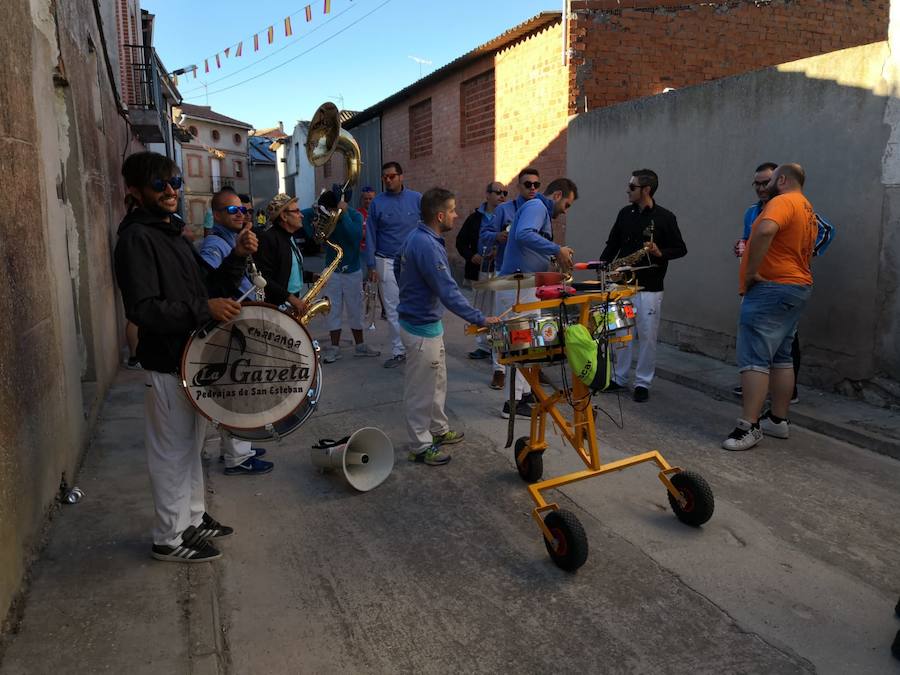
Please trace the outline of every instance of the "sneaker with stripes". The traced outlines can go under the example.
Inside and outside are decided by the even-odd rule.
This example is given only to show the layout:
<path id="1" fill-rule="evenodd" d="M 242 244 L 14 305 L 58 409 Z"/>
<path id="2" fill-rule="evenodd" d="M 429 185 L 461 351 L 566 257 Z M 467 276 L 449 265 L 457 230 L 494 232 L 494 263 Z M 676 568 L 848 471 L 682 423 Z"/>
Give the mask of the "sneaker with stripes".
<path id="1" fill-rule="evenodd" d="M 174 562 L 191 563 L 207 562 L 221 558 L 221 552 L 199 536 L 198 529 L 190 525 L 182 535 L 182 544 L 175 546 L 167 546 L 154 544 L 150 555 L 157 560 Z"/>
<path id="2" fill-rule="evenodd" d="M 199 536 L 204 539 L 217 538 L 223 538 L 232 535 L 234 531 L 231 527 L 223 525 L 211 517 L 208 513 L 204 513 L 202 519 L 201 523 L 197 530 Z"/>

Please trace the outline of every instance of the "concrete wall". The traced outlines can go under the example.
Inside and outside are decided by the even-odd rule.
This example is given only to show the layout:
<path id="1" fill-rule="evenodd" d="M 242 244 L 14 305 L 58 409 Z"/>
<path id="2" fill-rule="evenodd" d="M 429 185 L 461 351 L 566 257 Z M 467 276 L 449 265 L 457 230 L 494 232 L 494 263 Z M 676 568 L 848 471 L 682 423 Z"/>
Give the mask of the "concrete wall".
<path id="1" fill-rule="evenodd" d="M 897 378 L 898 346 L 895 293 L 887 297 L 885 284 L 897 283 L 897 259 L 881 255 L 889 223 L 897 221 L 896 197 L 882 186 L 882 167 L 891 129 L 883 120 L 898 80 L 884 68 L 890 53 L 884 42 L 836 52 L 590 112 L 574 119 L 569 127 L 568 173 L 580 186 L 582 197 L 569 213 L 569 240 L 581 260 L 598 255 L 618 210 L 626 203 L 625 186 L 631 170 L 648 166 L 660 174 L 659 203 L 676 212 L 689 252 L 687 257 L 671 263 L 666 281 L 662 339 L 722 358 L 733 358 L 738 309 L 737 282 L 738 264 L 730 250 L 741 229 L 743 210 L 755 200 L 750 184 L 754 167 L 764 161 L 799 162 L 807 169 L 807 194 L 816 209 L 838 225 L 838 235 L 827 255 L 814 261 L 815 293 L 800 328 L 805 357 L 801 380 L 822 384 L 869 379 L 880 371 Z"/>
<path id="2" fill-rule="evenodd" d="M 72 480 L 103 397 L 117 368 L 121 323 L 110 261 L 115 228 L 124 211 L 119 168 L 130 135 L 117 106 L 107 67 L 107 59 L 91 0 L 54 3 L 9 0 L 4 3 L 5 37 L 0 44 L 0 167 L 12 208 L 0 222 L 0 284 L 0 311 L 5 327 L 0 333 L 0 613 L 5 614 L 20 585 L 63 473 Z M 117 50 L 116 33 L 105 35 L 110 50 Z M 101 3 L 101 13 L 110 16 L 109 3 Z"/>

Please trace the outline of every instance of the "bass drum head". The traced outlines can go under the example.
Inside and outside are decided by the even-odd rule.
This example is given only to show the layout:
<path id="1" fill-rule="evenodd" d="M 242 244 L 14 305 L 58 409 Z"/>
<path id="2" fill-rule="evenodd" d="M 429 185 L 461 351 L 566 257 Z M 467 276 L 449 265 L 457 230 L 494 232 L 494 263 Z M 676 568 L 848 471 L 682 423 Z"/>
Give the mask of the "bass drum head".
<path id="1" fill-rule="evenodd" d="M 205 335 L 200 330 L 189 341 L 182 356 L 182 383 L 191 402 L 203 415 L 227 428 L 238 438 L 243 430 L 257 432 L 278 424 L 309 408 L 309 414 L 318 398 L 318 379 L 319 371 L 316 347 L 306 328 L 291 316 L 268 304 L 251 302 L 244 304 L 238 318 L 217 325 Z M 298 423 L 289 425 L 292 432 Z"/>

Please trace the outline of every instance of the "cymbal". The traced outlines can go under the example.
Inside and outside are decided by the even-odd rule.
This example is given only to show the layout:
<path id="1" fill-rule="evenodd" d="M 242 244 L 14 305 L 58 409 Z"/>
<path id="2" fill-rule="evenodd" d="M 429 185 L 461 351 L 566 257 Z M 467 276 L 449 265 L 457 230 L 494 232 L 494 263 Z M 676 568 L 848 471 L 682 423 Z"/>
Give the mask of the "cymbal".
<path id="1" fill-rule="evenodd" d="M 473 282 L 472 287 L 476 289 L 495 290 L 516 290 L 520 288 L 532 288 L 563 283 L 565 277 L 562 273 L 554 272 L 520 273 L 498 276 L 489 279 Z"/>

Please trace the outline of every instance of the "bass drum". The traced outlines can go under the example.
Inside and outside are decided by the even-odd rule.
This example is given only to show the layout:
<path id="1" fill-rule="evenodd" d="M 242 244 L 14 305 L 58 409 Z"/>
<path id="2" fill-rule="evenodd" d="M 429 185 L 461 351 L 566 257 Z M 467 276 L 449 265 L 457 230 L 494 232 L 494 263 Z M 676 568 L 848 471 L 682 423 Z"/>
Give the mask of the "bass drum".
<path id="1" fill-rule="evenodd" d="M 298 320 L 270 304 L 246 301 L 236 319 L 199 330 L 189 339 L 182 356 L 182 385 L 192 404 L 203 416 L 225 428 L 236 438 L 253 441 L 276 439 L 291 433 L 301 426 L 316 409 L 322 391 L 322 370 L 319 364 L 319 349 L 307 330 Z"/>

